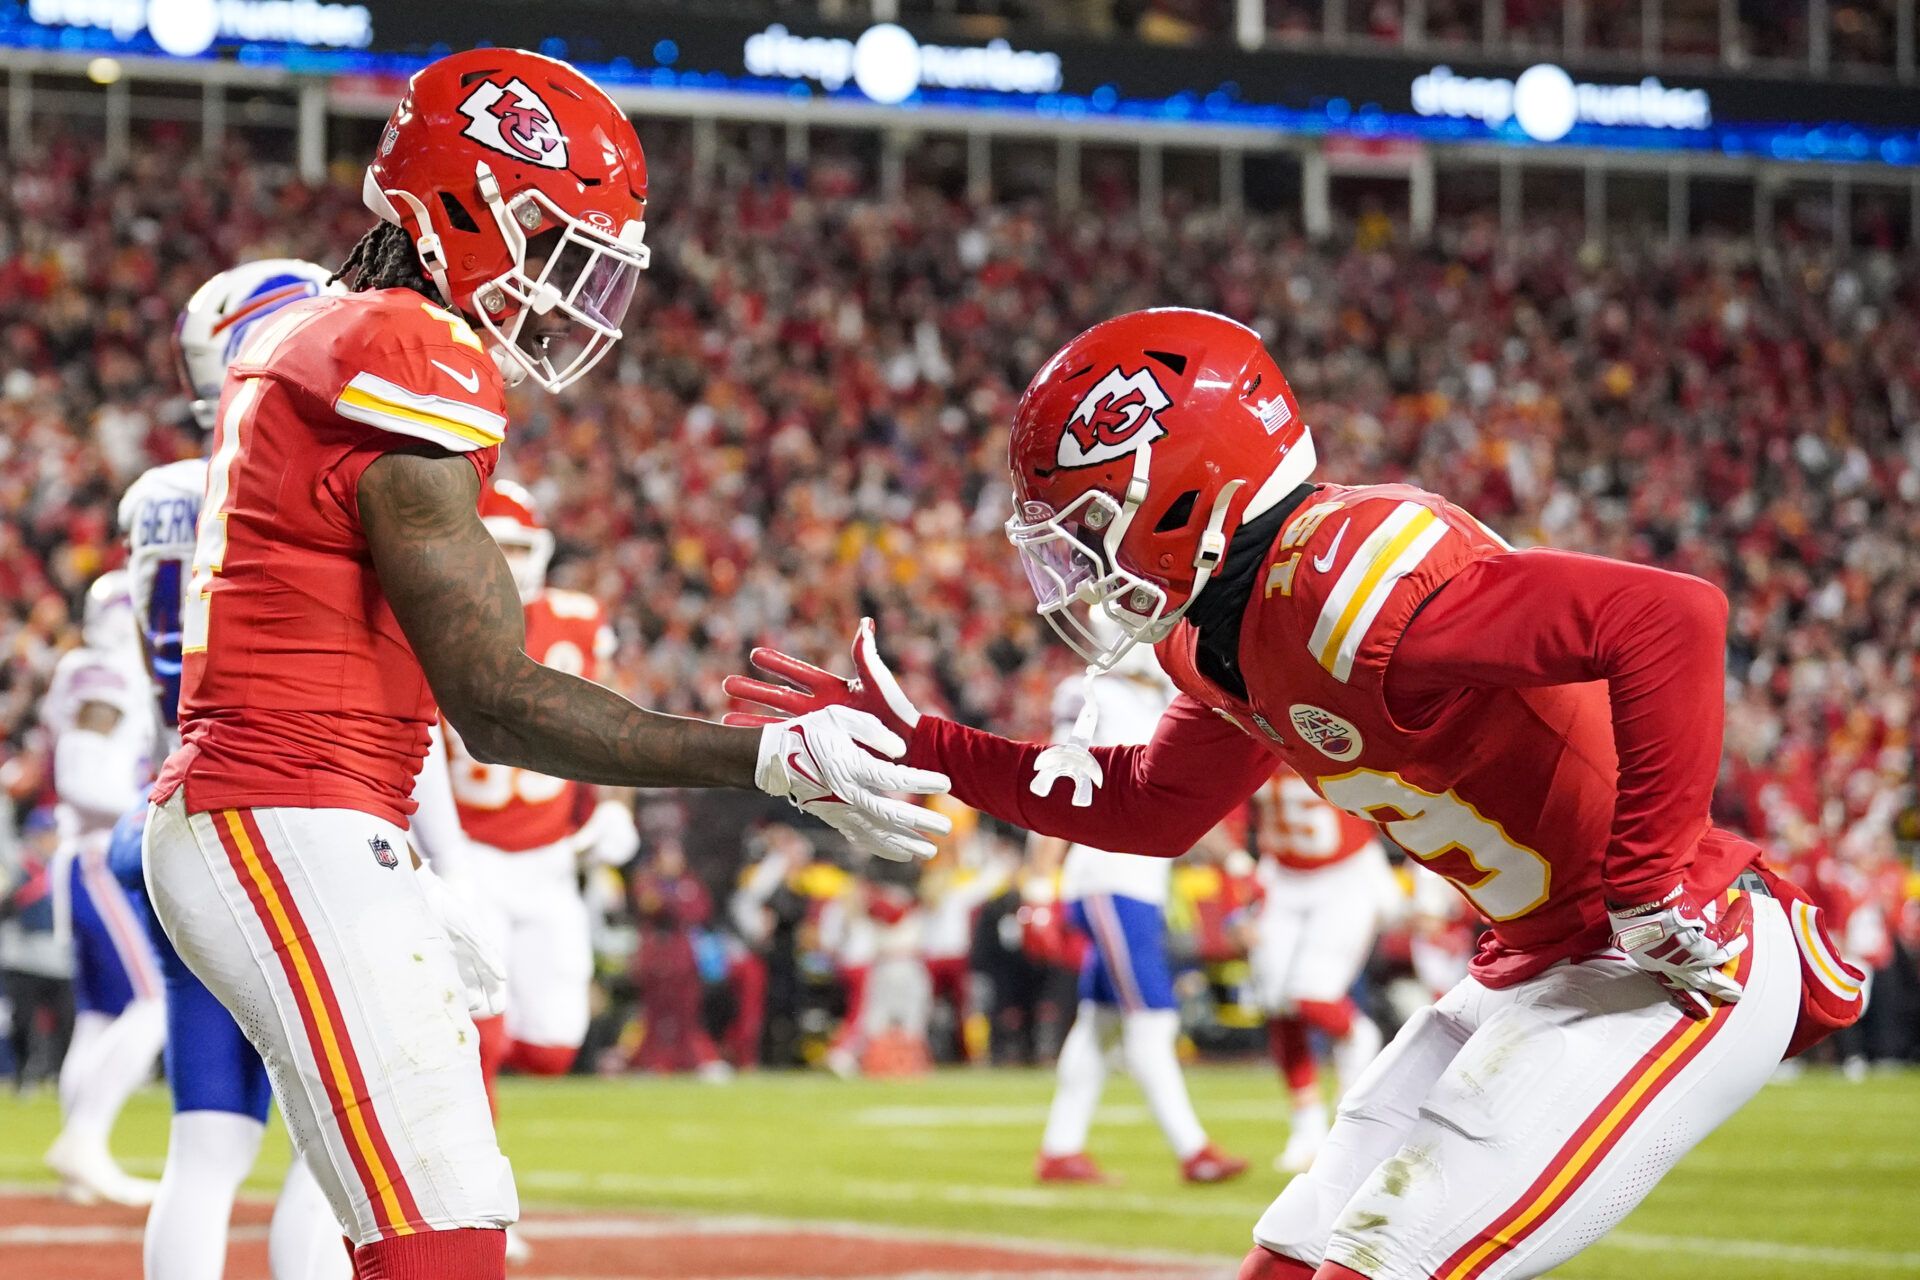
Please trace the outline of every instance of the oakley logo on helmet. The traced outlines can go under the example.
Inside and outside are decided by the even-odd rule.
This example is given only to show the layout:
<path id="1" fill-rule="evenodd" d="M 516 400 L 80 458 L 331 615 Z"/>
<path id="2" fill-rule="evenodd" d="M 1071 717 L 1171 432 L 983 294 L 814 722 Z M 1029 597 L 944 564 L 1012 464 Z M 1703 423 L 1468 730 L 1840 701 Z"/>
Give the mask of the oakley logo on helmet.
<path id="1" fill-rule="evenodd" d="M 556 169 L 567 168 L 567 143 L 547 105 L 517 76 L 503 87 L 483 79 L 458 109 L 470 121 L 462 135 L 525 162 Z"/>
<path id="2" fill-rule="evenodd" d="M 1115 366 L 1085 395 L 1068 419 L 1057 453 L 1058 467 L 1071 468 L 1098 465 L 1135 452 L 1166 433 L 1154 416 L 1172 403 L 1147 367 L 1128 375 Z"/>

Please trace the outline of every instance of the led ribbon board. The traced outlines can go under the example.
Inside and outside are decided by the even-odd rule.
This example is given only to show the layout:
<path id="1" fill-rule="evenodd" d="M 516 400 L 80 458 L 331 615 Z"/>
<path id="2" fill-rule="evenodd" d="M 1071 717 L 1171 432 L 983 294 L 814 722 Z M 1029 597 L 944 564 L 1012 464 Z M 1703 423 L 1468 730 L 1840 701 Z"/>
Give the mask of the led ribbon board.
<path id="1" fill-rule="evenodd" d="M 456 7 L 395 0 L 0 0 L 0 47 L 225 59 L 313 74 L 402 79 L 434 56 L 478 44 L 518 45 L 570 60 L 610 87 L 822 100 L 894 113 L 932 109 L 1075 121 L 1109 120 L 1142 130 L 1157 124 L 1339 137 L 1518 147 L 1547 146 L 1903 165 L 1920 164 L 1920 94 L 1891 82 L 1720 74 L 1602 72 L 1552 63 L 1487 62 L 1470 55 L 1443 60 L 1400 52 L 1356 53 L 1279 49 L 1245 52 L 1229 45 L 1163 46 L 1018 32 L 987 40 L 894 23 L 842 27 L 730 19 L 698 4 L 649 10 L 630 23 L 608 24 L 603 7 L 581 0 L 465 0 Z"/>

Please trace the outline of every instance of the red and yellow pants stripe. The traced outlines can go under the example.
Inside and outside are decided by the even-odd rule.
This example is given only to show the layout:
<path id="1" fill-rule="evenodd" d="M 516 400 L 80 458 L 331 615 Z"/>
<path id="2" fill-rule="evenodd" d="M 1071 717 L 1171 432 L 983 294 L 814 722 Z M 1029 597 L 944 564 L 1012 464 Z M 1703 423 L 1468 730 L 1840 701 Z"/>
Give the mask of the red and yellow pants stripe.
<path id="1" fill-rule="evenodd" d="M 1571 1134 L 1519 1198 L 1463 1244 L 1433 1273 L 1435 1280 L 1476 1280 L 1544 1225 L 1586 1184 L 1602 1163 L 1673 1081 L 1724 1031 L 1734 1013 L 1732 1007 L 1721 1006 L 1707 1020 L 1695 1021 L 1675 1012 L 1676 1024 L 1650 1047 Z M 1744 983 L 1752 968 L 1755 948 L 1751 945 L 1733 963 L 1735 975 Z"/>
<path id="2" fill-rule="evenodd" d="M 385 1236 L 406 1236 L 422 1228 L 422 1215 L 386 1136 L 334 987 L 311 933 L 252 811 L 228 808 L 209 815 L 226 857 L 271 945 L 298 1011 L 305 1038 L 344 1146 Z"/>

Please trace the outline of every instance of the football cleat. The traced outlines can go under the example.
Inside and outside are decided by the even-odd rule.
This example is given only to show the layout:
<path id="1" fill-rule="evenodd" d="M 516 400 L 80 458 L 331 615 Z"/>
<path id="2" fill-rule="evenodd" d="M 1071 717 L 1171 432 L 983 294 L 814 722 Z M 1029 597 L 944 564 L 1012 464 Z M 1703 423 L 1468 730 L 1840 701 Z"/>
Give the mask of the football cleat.
<path id="1" fill-rule="evenodd" d="M 91 1204 L 103 1201 L 124 1206 L 142 1208 L 152 1204 L 158 1189 L 159 1182 L 126 1174 L 104 1148 L 75 1140 L 72 1135 L 63 1133 L 48 1150 L 45 1157 L 45 1164 L 62 1179 L 62 1195 L 75 1204 Z"/>
<path id="2" fill-rule="evenodd" d="M 1035 1174 L 1037 1181 L 1045 1183 L 1108 1184 L 1116 1181 L 1103 1171 L 1084 1152 L 1053 1156 L 1042 1153 L 1037 1157 Z"/>
<path id="3" fill-rule="evenodd" d="M 1229 1181 L 1244 1174 L 1249 1166 L 1246 1160 L 1220 1151 L 1210 1142 L 1199 1151 L 1182 1162 L 1181 1171 L 1184 1181 L 1197 1184 L 1211 1184 Z"/>

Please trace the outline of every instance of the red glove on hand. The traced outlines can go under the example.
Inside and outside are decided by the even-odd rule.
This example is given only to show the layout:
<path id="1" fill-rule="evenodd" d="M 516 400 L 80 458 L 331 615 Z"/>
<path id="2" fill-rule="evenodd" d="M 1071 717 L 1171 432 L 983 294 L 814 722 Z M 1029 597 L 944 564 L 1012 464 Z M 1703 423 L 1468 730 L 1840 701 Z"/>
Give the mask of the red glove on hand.
<path id="1" fill-rule="evenodd" d="M 1710 1017 L 1716 1005 L 1736 1003 L 1742 995 L 1742 984 L 1722 968 L 1743 953 L 1751 941 L 1746 933 L 1753 909 L 1745 892 L 1713 914 L 1681 885 L 1676 885 L 1658 900 L 1637 907 L 1608 909 L 1613 944 L 1633 964 L 1663 986 L 1670 1001 L 1696 1021 Z"/>
<path id="2" fill-rule="evenodd" d="M 871 714 L 904 739 L 911 739 L 921 715 L 907 698 L 893 674 L 878 655 L 872 618 L 863 618 L 852 645 L 854 677 L 843 678 L 767 646 L 753 649 L 749 658 L 757 671 L 788 683 L 775 684 L 745 676 L 727 676 L 722 688 L 729 697 L 769 708 L 774 714 L 731 712 L 724 717 L 724 723 L 736 726 L 768 725 L 830 706 L 845 706 Z"/>

